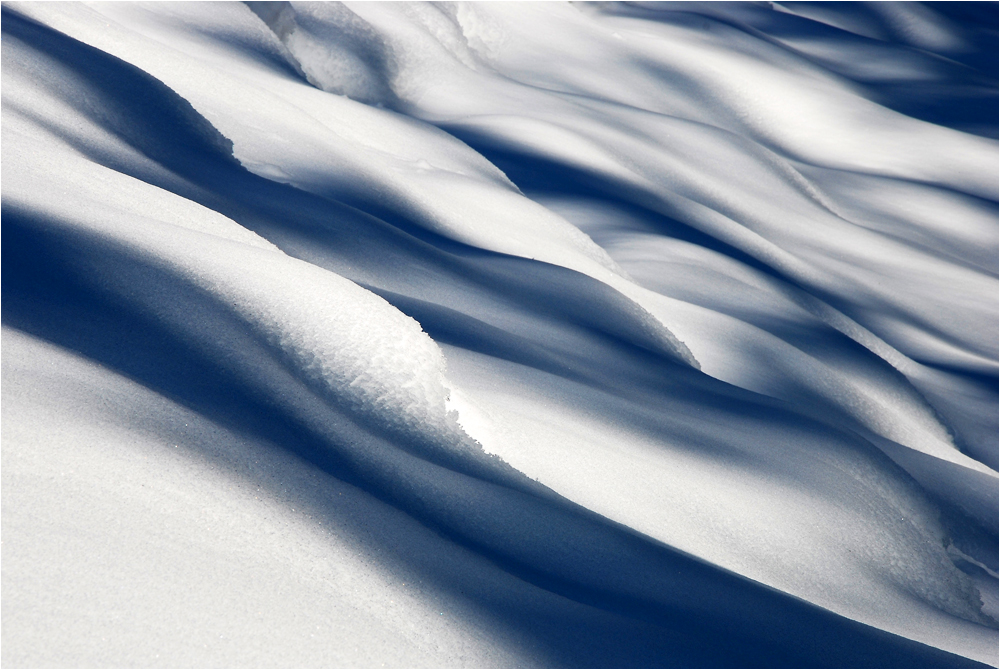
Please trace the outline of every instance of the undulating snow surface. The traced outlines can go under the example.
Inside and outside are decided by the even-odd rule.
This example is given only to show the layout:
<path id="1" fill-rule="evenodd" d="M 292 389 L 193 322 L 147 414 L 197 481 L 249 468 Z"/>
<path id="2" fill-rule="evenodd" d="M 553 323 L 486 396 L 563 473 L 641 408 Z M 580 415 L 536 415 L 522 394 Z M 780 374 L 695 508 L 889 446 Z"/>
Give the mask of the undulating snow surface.
<path id="1" fill-rule="evenodd" d="M 3 666 L 965 666 L 997 663 L 998 278 L 997 5 L 822 4 L 12 3 L 3 5 L 3 185 L 2 660 Z"/>

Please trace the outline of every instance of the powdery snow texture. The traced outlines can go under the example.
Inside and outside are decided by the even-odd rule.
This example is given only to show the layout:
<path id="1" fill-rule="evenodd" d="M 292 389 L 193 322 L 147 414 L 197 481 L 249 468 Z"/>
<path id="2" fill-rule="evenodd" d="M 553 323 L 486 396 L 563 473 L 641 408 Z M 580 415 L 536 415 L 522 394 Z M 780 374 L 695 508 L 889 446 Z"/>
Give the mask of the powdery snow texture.
<path id="1" fill-rule="evenodd" d="M 996 18 L 909 4 L 864 5 L 255 3 L 8 3 L 3 8 L 3 525 L 3 665 L 563 666 L 960 666 L 997 663 L 997 171 L 996 108 Z"/>

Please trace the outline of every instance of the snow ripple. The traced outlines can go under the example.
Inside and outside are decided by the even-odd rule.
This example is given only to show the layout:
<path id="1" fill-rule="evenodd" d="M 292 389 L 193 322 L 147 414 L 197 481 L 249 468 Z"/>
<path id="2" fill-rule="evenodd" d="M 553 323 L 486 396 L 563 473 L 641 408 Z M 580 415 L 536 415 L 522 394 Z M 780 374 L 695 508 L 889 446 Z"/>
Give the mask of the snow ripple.
<path id="1" fill-rule="evenodd" d="M 997 222 L 996 116 L 995 38 L 974 10 L 915 5 L 525 4 L 254 3 L 134 5 L 12 3 L 3 7 L 3 184 L 4 480 L 4 664 L 349 664 L 648 666 L 964 666 L 997 662 Z M 201 649 L 179 649 L 177 634 L 207 640 Z M 172 593 L 173 585 L 206 594 L 198 604 Z M 303 611 L 282 601 L 286 592 L 310 603 Z M 359 644 L 312 645 L 314 635 Z M 267 584 L 249 596 L 239 580 Z"/>

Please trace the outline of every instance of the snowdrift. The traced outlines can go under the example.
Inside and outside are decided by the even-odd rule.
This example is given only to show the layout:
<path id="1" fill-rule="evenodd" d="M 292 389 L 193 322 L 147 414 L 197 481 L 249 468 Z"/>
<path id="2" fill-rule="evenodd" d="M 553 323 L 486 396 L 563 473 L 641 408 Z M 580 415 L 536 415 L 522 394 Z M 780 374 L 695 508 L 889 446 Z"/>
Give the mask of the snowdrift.
<path id="1" fill-rule="evenodd" d="M 79 4 L 3 4 L 3 569 L 3 666 L 57 665 L 959 667 L 997 664 L 997 313 L 998 297 L 996 5 L 620 4 L 213 3 Z"/>

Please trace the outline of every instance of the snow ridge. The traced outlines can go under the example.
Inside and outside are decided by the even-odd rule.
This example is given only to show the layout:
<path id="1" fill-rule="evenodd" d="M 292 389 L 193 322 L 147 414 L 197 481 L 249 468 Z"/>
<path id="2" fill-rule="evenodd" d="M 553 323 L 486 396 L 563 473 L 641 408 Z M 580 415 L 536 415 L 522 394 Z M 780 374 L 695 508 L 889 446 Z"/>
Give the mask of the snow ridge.
<path id="1" fill-rule="evenodd" d="M 954 667 L 997 663 L 997 183 L 995 6 L 853 5 L 256 2 L 127 4 L 13 3 L 3 5 L 3 344 L 4 665 L 176 665 L 737 666 Z"/>

